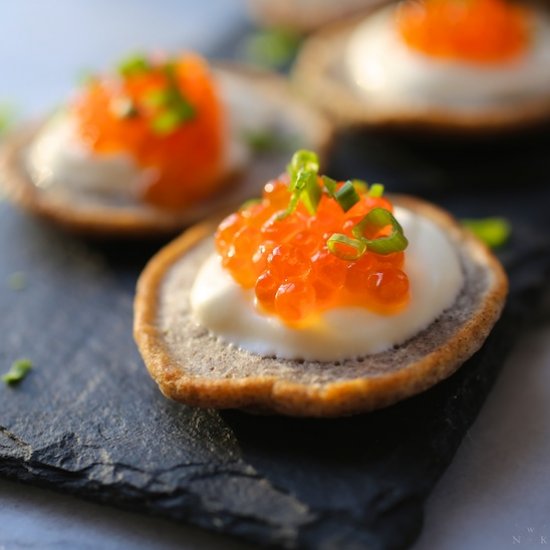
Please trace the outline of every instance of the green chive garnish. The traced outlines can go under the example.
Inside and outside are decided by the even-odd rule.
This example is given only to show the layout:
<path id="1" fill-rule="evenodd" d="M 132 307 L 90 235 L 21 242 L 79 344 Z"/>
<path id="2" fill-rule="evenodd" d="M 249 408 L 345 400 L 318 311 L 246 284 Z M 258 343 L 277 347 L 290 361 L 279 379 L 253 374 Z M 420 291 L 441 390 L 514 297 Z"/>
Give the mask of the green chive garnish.
<path id="1" fill-rule="evenodd" d="M 169 134 L 173 132 L 178 128 L 182 121 L 180 116 L 177 112 L 173 111 L 165 111 L 152 119 L 151 125 L 154 132 L 161 135 L 165 135 Z"/>
<path id="2" fill-rule="evenodd" d="M 338 187 L 338 182 L 327 176 L 318 176 L 319 160 L 315 153 L 301 149 L 294 154 L 287 168 L 290 179 L 289 188 L 291 195 L 287 208 L 278 214 L 276 219 L 281 220 L 293 213 L 301 200 L 310 214 L 315 215 L 323 193 L 336 200 L 345 213 L 361 200 L 361 195 L 368 193 L 369 197 L 380 198 L 384 192 L 384 185 L 375 183 L 369 188 L 366 182 L 359 180 L 351 180 Z M 339 233 L 331 234 L 326 243 L 329 251 L 343 260 L 356 260 L 369 250 L 375 253 L 385 255 L 405 250 L 408 244 L 402 228 L 391 212 L 379 207 L 373 209 L 352 228 L 352 237 Z M 391 230 L 389 235 L 376 238 L 368 237 L 389 226 Z"/>
<path id="3" fill-rule="evenodd" d="M 334 197 L 345 213 L 346 212 L 351 209 L 360 199 L 355 187 L 351 181 L 348 181 L 334 193 Z"/>
<path id="4" fill-rule="evenodd" d="M 309 172 L 317 174 L 319 169 L 319 162 L 318 157 L 314 152 L 306 150 L 298 150 L 293 156 L 290 163 L 287 166 L 287 170 L 291 178 L 290 191 L 294 190 L 294 185 L 293 185 L 298 177 L 299 172 Z"/>
<path id="5" fill-rule="evenodd" d="M 268 130 L 264 131 L 246 131 L 242 133 L 242 137 L 252 151 L 259 153 L 264 153 L 274 151 L 288 151 L 294 148 L 295 141 L 297 141 L 295 136 L 285 136 L 280 134 L 275 130 Z"/>
<path id="6" fill-rule="evenodd" d="M 162 88 L 149 92 L 143 99 L 143 103 L 154 111 L 151 117 L 151 128 L 156 134 L 165 135 L 172 133 L 182 124 L 193 119 L 196 114 L 196 110 L 183 95 L 180 89 L 177 74 L 177 65 L 175 61 L 170 60 L 161 65 L 153 65 L 144 55 L 135 55 L 124 60 L 119 66 L 119 72 L 124 78 L 142 74 L 151 71 L 161 71 L 165 75 L 166 83 Z M 122 103 L 113 107 L 120 118 L 130 118 L 139 114 L 137 106 L 127 103 Z"/>
<path id="7" fill-rule="evenodd" d="M 286 66 L 292 59 L 297 51 L 301 41 L 300 37 L 296 34 L 284 29 L 273 29 L 259 32 L 251 36 L 245 44 L 245 56 L 252 62 L 267 68 L 277 69 Z"/>
<path id="8" fill-rule="evenodd" d="M 318 184 L 316 175 L 310 175 L 307 179 L 303 190 L 301 195 L 301 199 L 306 208 L 311 215 L 315 214 L 322 196 L 322 189 Z"/>
<path id="9" fill-rule="evenodd" d="M 177 78 L 176 66 L 174 62 L 170 61 L 164 65 L 164 71 L 167 79 L 166 102 L 163 107 L 178 113 L 182 123 L 191 120 L 196 114 L 195 109 L 182 94 Z"/>
<path id="10" fill-rule="evenodd" d="M 324 174 L 321 178 L 323 184 L 328 194 L 331 198 L 335 198 L 335 194 L 337 190 L 337 182 L 333 179 L 325 175 Z"/>
<path id="11" fill-rule="evenodd" d="M 492 248 L 496 248 L 504 245 L 510 238 L 512 228 L 509 222 L 505 218 L 499 217 L 490 217 L 492 218 L 478 219 L 467 219 L 461 220 L 462 224 L 471 231 L 488 246 Z"/>
<path id="12" fill-rule="evenodd" d="M 145 73 L 151 69 L 151 65 L 146 57 L 140 54 L 136 54 L 125 59 L 119 64 L 118 69 L 119 74 L 124 77 L 128 77 L 137 75 Z"/>
<path id="13" fill-rule="evenodd" d="M 154 132 L 161 135 L 166 135 L 175 131 L 180 125 L 193 119 L 196 114 L 196 110 L 183 95 L 181 91 L 177 80 L 176 67 L 175 62 L 169 61 L 162 68 L 166 78 L 166 86 L 160 89 L 151 91 L 144 99 L 146 104 L 158 111 L 152 120 L 151 126 Z"/>
<path id="14" fill-rule="evenodd" d="M 408 246 L 408 241 L 404 235 L 402 227 L 395 218 L 392 213 L 381 207 L 372 209 L 352 230 L 353 236 L 364 241 L 367 249 L 378 254 L 386 255 L 391 253 L 403 251 Z M 365 236 L 366 230 L 373 231 L 382 229 L 391 224 L 391 231 L 390 235 L 374 239 L 370 239 Z"/>
<path id="15" fill-rule="evenodd" d="M 366 181 L 358 179 L 355 179 L 351 180 L 358 194 L 364 194 L 368 192 L 368 185 Z"/>
<path id="16" fill-rule="evenodd" d="M 330 252 L 342 260 L 351 261 L 356 260 L 362 256 L 366 252 L 367 248 L 364 240 L 362 239 L 351 238 L 343 234 L 335 233 L 327 241 L 327 246 Z"/>
<path id="17" fill-rule="evenodd" d="M 295 211 L 301 199 L 305 206 L 312 215 L 315 213 L 322 194 L 322 190 L 318 183 L 318 177 L 319 163 L 317 155 L 311 151 L 303 150 L 299 150 L 293 156 L 287 168 L 290 179 L 289 189 L 291 192 L 291 197 L 287 209 L 279 214 L 278 219 L 284 219 Z"/>
<path id="18" fill-rule="evenodd" d="M 27 286 L 27 281 L 24 272 L 15 272 L 10 275 L 8 281 L 8 285 L 11 290 L 18 291 L 24 290 Z"/>
<path id="19" fill-rule="evenodd" d="M 33 367 L 32 362 L 28 359 L 20 359 L 13 362 L 8 372 L 2 376 L 2 381 L 8 384 L 16 384 L 22 381 L 28 373 Z"/>
<path id="20" fill-rule="evenodd" d="M 180 100 L 176 101 L 173 106 L 172 109 L 176 112 L 179 117 L 181 122 L 186 122 L 191 120 L 195 117 L 196 113 L 195 109 L 189 102 L 185 101 L 180 98 Z"/>
<path id="21" fill-rule="evenodd" d="M 153 108 L 158 108 L 166 106 L 170 99 L 170 95 L 166 89 L 158 89 L 156 90 L 152 90 L 145 95 L 144 99 L 144 103 Z"/>
<path id="22" fill-rule="evenodd" d="M 372 184 L 368 192 L 369 196 L 373 197 L 378 198 L 382 196 L 384 192 L 384 185 L 377 183 L 373 184 Z"/>

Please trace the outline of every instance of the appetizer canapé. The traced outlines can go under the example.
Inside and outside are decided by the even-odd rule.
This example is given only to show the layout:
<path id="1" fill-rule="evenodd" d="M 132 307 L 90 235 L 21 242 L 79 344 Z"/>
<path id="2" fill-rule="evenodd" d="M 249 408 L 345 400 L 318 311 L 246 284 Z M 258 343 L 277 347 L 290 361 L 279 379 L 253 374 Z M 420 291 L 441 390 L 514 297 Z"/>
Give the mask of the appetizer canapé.
<path id="1" fill-rule="evenodd" d="M 313 89 L 324 107 L 350 123 L 407 125 L 411 124 L 445 128 L 459 128 L 477 130 L 524 125 L 550 117 L 550 18 L 547 12 L 528 4 L 518 4 L 505 0 L 406 0 L 399 4 L 381 9 L 363 19 L 320 34 L 306 48 L 296 70 L 296 76 L 303 85 L 304 94 Z"/>
<path id="2" fill-rule="evenodd" d="M 385 197 L 382 186 L 352 180 L 340 183 L 319 174 L 316 155 L 302 150 L 294 155 L 286 173 L 267 184 L 261 201 L 249 203 L 216 226 L 204 224 L 191 229 L 152 260 L 141 277 L 136 300 L 135 336 L 149 371 L 167 396 L 198 406 L 237 407 L 297 415 L 333 416 L 375 409 L 428 388 L 451 373 L 479 348 L 501 311 L 507 288 L 506 278 L 499 263 L 483 245 L 438 208 L 408 197 Z"/>
<path id="3" fill-rule="evenodd" d="M 187 53 L 176 57 L 136 56 L 126 59 L 114 73 L 90 78 L 69 103 L 29 135 L 13 137 L 3 154 L 4 183 L 14 199 L 33 211 L 75 228 L 104 233 L 125 234 L 175 230 L 217 208 L 241 202 L 255 190 L 252 181 L 276 165 L 285 166 L 281 151 L 295 141 L 309 143 L 322 152 L 327 145 L 330 131 L 325 122 L 311 110 L 296 102 L 280 79 L 264 73 L 254 73 L 238 68 L 212 68 L 196 54 Z M 258 155 L 258 142 L 265 149 L 274 144 L 270 152 Z"/>

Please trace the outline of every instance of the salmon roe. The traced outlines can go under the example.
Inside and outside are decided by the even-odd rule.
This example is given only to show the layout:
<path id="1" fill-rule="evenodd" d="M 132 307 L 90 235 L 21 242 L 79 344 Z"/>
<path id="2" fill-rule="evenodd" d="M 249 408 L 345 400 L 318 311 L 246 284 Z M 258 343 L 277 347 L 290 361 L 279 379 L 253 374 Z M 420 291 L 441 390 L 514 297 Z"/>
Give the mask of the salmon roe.
<path id="1" fill-rule="evenodd" d="M 525 50 L 529 41 L 529 18 L 526 8 L 512 4 L 504 0 L 427 0 L 417 1 L 407 0 L 399 7 L 397 21 L 398 29 L 405 42 L 412 48 L 437 58 L 461 60 L 477 63 L 494 63 L 505 62 L 520 56 Z"/>
<path id="2" fill-rule="evenodd" d="M 172 81 L 166 71 L 167 62 L 148 60 L 144 69 L 117 76 L 93 79 L 73 102 L 72 109 L 77 121 L 77 129 L 82 139 L 98 154 L 129 153 L 141 168 L 149 169 L 154 176 L 152 182 L 140 192 L 144 200 L 162 208 L 180 209 L 212 194 L 223 182 L 221 175 L 224 142 L 223 109 L 217 90 L 205 61 L 195 54 L 185 54 L 174 61 L 170 60 L 173 77 Z M 175 86 L 193 113 L 187 119 L 175 124 L 171 117 L 175 113 L 162 104 L 162 97 L 174 92 L 170 85 Z"/>
<path id="3" fill-rule="evenodd" d="M 344 260 L 330 252 L 326 240 L 335 232 L 351 235 L 351 227 L 373 209 L 379 207 L 392 211 L 392 204 L 385 198 L 362 194 L 359 201 L 345 213 L 336 200 L 325 194 L 321 199 L 315 214 L 310 214 L 301 203 L 293 213 L 282 219 L 278 218 L 289 203 L 290 195 L 287 175 L 266 184 L 261 200 L 230 215 L 219 226 L 215 236 L 216 249 L 221 256 L 223 265 L 241 287 L 254 290 L 257 306 L 263 311 L 276 315 L 288 324 L 294 325 L 314 317 L 326 310 L 338 307 L 360 306 L 381 314 L 397 314 L 409 301 L 409 279 L 403 270 L 404 252 L 399 252 L 383 255 L 368 251 L 355 261 Z"/>

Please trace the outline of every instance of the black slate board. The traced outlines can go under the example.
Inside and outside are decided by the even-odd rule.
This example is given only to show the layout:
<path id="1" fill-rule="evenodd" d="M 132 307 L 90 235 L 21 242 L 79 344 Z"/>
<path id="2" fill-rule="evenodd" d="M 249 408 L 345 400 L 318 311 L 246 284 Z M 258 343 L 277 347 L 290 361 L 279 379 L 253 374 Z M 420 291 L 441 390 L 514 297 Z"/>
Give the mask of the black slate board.
<path id="1" fill-rule="evenodd" d="M 131 337 L 133 288 L 141 269 L 156 245 L 123 243 L 107 244 L 82 241 L 15 212 L 9 205 L 0 202 L 0 364 L 3 371 L 16 357 L 29 356 L 37 366 L 18 388 L 0 387 L 0 475 L 132 509 L 154 513 L 262 543 L 289 548 L 403 548 L 413 542 L 421 527 L 424 501 L 453 456 L 466 431 L 477 414 L 509 350 L 525 322 L 532 317 L 546 287 L 550 264 L 550 238 L 548 208 L 550 201 L 550 164 L 544 154 L 549 150 L 550 136 L 544 133 L 479 149 L 480 144 L 417 144 L 409 139 L 367 134 L 343 134 L 330 172 L 385 181 L 393 191 L 418 191 L 447 205 L 460 216 L 508 215 L 514 222 L 514 237 L 501 254 L 511 278 L 512 292 L 505 313 L 484 347 L 450 379 L 422 395 L 382 411 L 352 418 L 326 421 L 251 416 L 237 411 L 220 412 L 197 410 L 166 401 L 146 373 Z M 28 287 L 18 292 L 6 284 L 14 271 L 24 271 Z"/>

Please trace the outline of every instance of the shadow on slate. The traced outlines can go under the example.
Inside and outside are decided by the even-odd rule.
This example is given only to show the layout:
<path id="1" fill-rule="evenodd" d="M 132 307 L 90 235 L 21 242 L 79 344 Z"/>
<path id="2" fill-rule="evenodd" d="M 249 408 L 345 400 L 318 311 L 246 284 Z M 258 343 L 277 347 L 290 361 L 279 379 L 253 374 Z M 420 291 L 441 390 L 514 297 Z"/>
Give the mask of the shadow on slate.
<path id="1" fill-rule="evenodd" d="M 289 548 L 403 548 L 413 543 L 421 528 L 424 502 L 451 459 L 487 395 L 509 349 L 528 320 L 532 319 L 546 287 L 550 266 L 550 236 L 547 206 L 550 202 L 550 167 L 543 153 L 548 150 L 548 136 L 480 153 L 475 147 L 454 145 L 453 150 L 367 134 L 343 134 L 331 168 L 338 176 L 359 176 L 384 181 L 394 191 L 414 190 L 443 203 L 460 216 L 507 215 L 514 223 L 514 236 L 501 255 L 511 277 L 512 293 L 502 318 L 482 349 L 448 380 L 421 395 L 376 413 L 338 420 L 310 420 L 254 416 L 235 411 L 218 412 L 192 409 L 164 399 L 148 376 L 131 337 L 133 291 L 138 274 L 155 247 L 149 243 L 117 246 L 82 241 L 18 214 L 6 204 L 0 204 L 0 364 L 6 366 L 17 357 L 31 357 L 36 367 L 18 387 L 0 386 L 0 473 L 4 476 L 136 510 L 153 513 L 265 544 Z M 15 270 L 24 272 L 29 286 L 20 292 L 3 284 Z"/>

